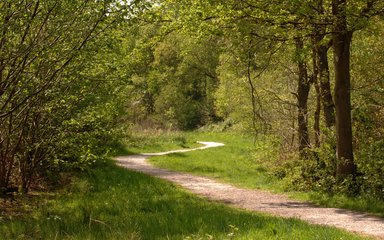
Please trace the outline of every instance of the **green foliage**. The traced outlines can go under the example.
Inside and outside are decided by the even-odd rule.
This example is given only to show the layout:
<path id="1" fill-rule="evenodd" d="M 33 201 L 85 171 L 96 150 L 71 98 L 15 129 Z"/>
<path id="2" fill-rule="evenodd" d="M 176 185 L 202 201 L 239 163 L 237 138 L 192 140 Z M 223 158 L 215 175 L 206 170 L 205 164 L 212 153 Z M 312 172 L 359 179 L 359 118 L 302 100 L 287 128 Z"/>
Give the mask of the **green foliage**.
<path id="1" fill-rule="evenodd" d="M 371 143 L 368 141 L 361 151 L 359 157 L 357 161 L 359 172 L 360 170 L 361 175 L 359 179 L 361 186 L 361 192 L 369 196 L 373 196 L 379 199 L 384 200 L 384 183 L 383 179 L 384 171 L 384 157 L 383 153 L 384 149 L 384 140 L 379 140 Z"/>
<path id="2" fill-rule="evenodd" d="M 212 132 L 230 132 L 235 130 L 239 130 L 238 128 L 239 124 L 231 118 L 227 117 L 224 121 L 213 123 L 207 124 L 198 129 L 199 132 L 203 132 L 207 133 Z"/>
<path id="3" fill-rule="evenodd" d="M 187 130 L 194 129 L 209 122 L 216 120 L 216 115 L 213 103 L 213 96 L 217 83 L 217 79 L 215 71 L 219 50 L 212 47 L 218 42 L 214 39 L 210 40 L 206 39 L 202 40 L 197 40 L 187 35 L 181 34 L 171 33 L 160 42 L 152 46 L 149 50 L 149 54 L 146 58 L 150 67 L 143 71 L 136 73 L 132 79 L 136 89 L 135 105 L 137 110 L 132 117 L 137 124 L 149 120 L 162 127 Z M 139 49 L 144 45 L 138 44 L 135 48 Z M 149 38 L 144 32 L 142 38 Z"/>
<path id="4" fill-rule="evenodd" d="M 48 1 L 13 2 L 15 1 L 4 1 L 0 3 L 0 18 L 5 31 L 1 31 L 0 92 L 0 173 L 0 189 L 15 185 L 22 191 L 27 192 L 32 185 L 48 171 L 57 170 L 57 162 L 76 167 L 83 168 L 107 153 L 108 142 L 113 142 L 115 133 L 111 132 L 117 118 L 123 111 L 118 96 L 126 88 L 120 86 L 124 73 L 113 59 L 121 55 L 116 46 L 120 43 L 117 39 L 108 37 L 116 27 L 116 22 L 124 11 L 121 5 L 114 5 L 113 1 L 101 2 L 67 1 Z"/>
<path id="5" fill-rule="evenodd" d="M 381 136 L 384 132 L 382 127 L 377 127 L 383 119 L 381 113 L 384 109 L 370 106 L 360 106 L 360 108 L 354 111 L 355 125 L 355 129 L 359 131 L 356 136 L 357 157 L 356 161 L 359 173 L 358 180 L 362 194 L 374 197 L 380 199 L 384 199 L 384 182 L 383 178 L 384 170 L 384 157 L 383 153 L 384 149 L 384 142 Z"/>
<path id="6" fill-rule="evenodd" d="M 303 160 L 291 162 L 286 166 L 296 169 L 292 173 L 282 167 L 277 174 L 286 177 L 286 172 L 290 174 L 295 186 L 303 190 L 318 189 L 323 191 L 364 192 L 368 194 L 373 191 L 375 196 L 382 196 L 382 177 L 381 144 L 382 133 L 379 118 L 374 113 L 382 113 L 382 73 L 376 69 L 382 69 L 382 19 L 374 16 L 381 11 L 383 1 L 367 4 L 363 1 L 348 2 L 344 5 L 337 1 L 333 4 L 329 1 L 277 1 L 272 4 L 267 1 L 196 1 L 192 0 L 176 1 L 171 0 L 163 2 L 154 8 L 158 18 L 168 23 L 163 25 L 167 30 L 173 30 L 172 34 L 193 34 L 201 40 L 213 35 L 221 41 L 218 64 L 211 69 L 216 69 L 218 84 L 213 90 L 215 114 L 222 120 L 233 119 L 238 127 L 257 134 L 268 132 L 279 136 L 283 152 L 281 159 L 289 158 L 291 153 L 298 150 L 297 137 L 297 97 L 297 61 L 302 59 L 309 76 L 304 80 L 314 87 L 319 66 L 329 59 L 321 60 L 314 55 L 318 46 L 327 47 L 339 21 L 335 19 L 343 20 L 345 15 L 345 31 L 355 32 L 351 59 L 352 87 L 352 101 L 356 135 L 354 140 L 356 161 L 361 176 L 354 176 L 352 182 L 348 177 L 343 181 L 335 180 L 336 165 L 349 160 L 340 158 L 336 160 L 334 143 L 327 143 L 328 130 L 324 130 L 323 118 L 314 117 L 314 111 L 334 112 L 317 105 L 317 97 L 324 97 L 324 87 L 320 83 L 318 91 L 311 90 L 308 100 L 308 114 L 304 115 L 306 125 L 316 123 L 321 129 L 320 136 L 314 136 L 313 130 L 318 130 L 309 126 L 309 141 L 314 147 L 307 152 L 308 161 Z M 164 108 L 171 126 L 178 126 L 182 128 L 199 125 L 200 105 L 194 102 L 177 106 L 167 107 L 175 98 L 169 97 L 169 91 L 177 96 L 178 100 L 187 96 L 177 92 L 178 86 L 167 87 L 164 95 L 157 95 L 157 102 Z M 294 40 L 302 36 L 304 43 L 303 51 L 295 52 L 293 48 Z M 166 53 L 169 62 L 176 63 L 177 57 L 169 58 L 170 53 L 174 54 L 178 51 L 165 51 L 165 48 L 158 48 Z M 379 129 L 377 134 L 370 130 L 366 130 L 367 125 Z M 364 118 L 358 118 L 360 110 L 365 111 Z M 365 135 L 359 133 L 361 128 L 369 132 Z M 319 149 L 313 143 L 319 139 L 318 144 L 322 145 Z M 335 76 L 334 69 L 330 68 L 330 76 Z M 180 44 L 175 37 L 171 42 Z M 332 99 L 324 104 L 333 105 Z M 331 125 L 327 116 L 326 125 Z M 335 9 L 340 6 L 339 15 Z M 200 124 L 211 123 L 202 120 Z M 352 139 L 343 141 L 351 143 Z M 354 154 L 349 150 L 350 157 Z M 330 132 L 335 128 L 329 127 Z M 374 139 L 369 139 L 372 134 Z"/>
<path id="7" fill-rule="evenodd" d="M 384 35 L 382 30 L 383 22 L 378 19 L 374 19 L 375 21 L 364 31 L 358 32 L 355 36 L 355 45 L 353 68 L 354 85 L 353 100 L 354 109 L 352 113 L 354 121 L 356 160 L 359 173 L 358 180 L 363 195 L 371 196 L 380 199 L 384 199 L 384 180 L 383 176 L 384 172 L 383 137 L 384 132 L 383 123 L 384 104 L 383 91 L 384 84 L 383 79 L 383 72 L 377 70 L 383 68 L 383 46 L 382 41 L 379 41 Z"/>
<path id="8" fill-rule="evenodd" d="M 310 57 L 317 45 L 328 46 L 334 25 L 331 1 L 296 1 L 280 0 L 272 3 L 263 0 L 223 1 L 168 0 L 164 1 L 24 1 L 18 2 L 7 0 L 0 3 L 0 82 L 0 188 L 16 185 L 24 192 L 43 176 L 52 176 L 65 169 L 85 169 L 104 159 L 118 146 L 122 152 L 156 151 L 197 145 L 182 133 L 176 134 L 161 130 L 141 133 L 128 127 L 139 125 L 144 128 L 194 130 L 221 132 L 236 130 L 253 134 L 254 145 L 233 139 L 232 136 L 222 137 L 223 141 L 230 140 L 237 144 L 224 148 L 229 160 L 217 165 L 207 165 L 196 155 L 197 162 L 187 166 L 185 170 L 192 171 L 196 166 L 196 172 L 217 175 L 223 174 L 225 179 L 231 179 L 248 165 L 253 167 L 236 183 L 252 186 L 252 178 L 256 175 L 254 182 L 263 181 L 272 176 L 264 172 L 265 168 L 272 169 L 275 175 L 285 180 L 287 188 L 304 191 L 318 191 L 332 194 L 339 192 L 384 199 L 384 160 L 383 126 L 384 104 L 383 43 L 383 17 L 373 17 L 382 7 L 383 1 L 377 1 L 371 6 L 363 1 L 349 1 L 346 6 L 347 30 L 355 31 L 351 56 L 352 96 L 355 157 L 358 173 L 353 179 L 347 178 L 341 181 L 335 177 L 338 161 L 335 156 L 334 129 L 321 128 L 320 148 L 311 147 L 306 154 L 307 159 L 297 160 L 297 60 L 304 60 L 309 75 L 307 80 L 313 84 L 316 74 L 316 61 Z M 308 99 L 308 124 L 313 125 L 317 94 L 313 88 Z M 302 36 L 305 46 L 301 52 L 295 51 L 293 39 Z M 130 135 L 127 140 L 128 150 L 118 142 L 124 134 Z M 313 127 L 309 126 L 310 142 L 314 143 Z M 237 171 L 231 172 L 229 168 L 234 161 Z M 218 135 L 211 135 L 214 142 L 222 138 Z M 238 157 L 242 160 L 238 163 L 234 160 Z M 329 73 L 334 76 L 334 68 Z"/>
<path id="9" fill-rule="evenodd" d="M 284 184 L 284 189 L 292 191 L 301 191 L 305 192 L 312 191 L 317 191 L 330 194 L 335 193 L 345 193 L 345 191 L 340 191 L 340 186 L 336 185 L 337 182 L 335 176 L 333 175 L 334 169 L 325 167 L 325 161 L 321 162 L 314 157 L 295 161 L 291 161 L 285 164 L 280 168 L 276 171 L 276 175 L 283 180 Z M 311 151 L 310 154 L 314 154 Z"/>

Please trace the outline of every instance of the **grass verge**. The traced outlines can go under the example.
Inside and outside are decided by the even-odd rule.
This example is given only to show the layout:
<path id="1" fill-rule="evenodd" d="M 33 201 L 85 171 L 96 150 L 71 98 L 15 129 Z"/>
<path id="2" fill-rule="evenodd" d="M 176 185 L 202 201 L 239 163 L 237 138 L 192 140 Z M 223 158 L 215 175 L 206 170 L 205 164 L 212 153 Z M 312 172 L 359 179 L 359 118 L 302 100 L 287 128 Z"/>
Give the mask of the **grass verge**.
<path id="1" fill-rule="evenodd" d="M 226 182 L 230 182 L 240 187 L 270 189 L 277 186 L 275 178 L 269 174 L 268 169 L 259 161 L 255 160 L 255 155 L 253 141 L 251 138 L 232 133 L 186 133 L 186 138 L 192 141 L 212 141 L 224 143 L 224 147 L 212 148 L 201 151 L 197 151 L 182 153 L 177 153 L 164 156 L 154 157 L 150 159 L 153 164 L 160 167 L 193 173 L 197 175 L 209 176 Z"/>
<path id="2" fill-rule="evenodd" d="M 154 164 L 159 167 L 201 175 L 215 178 L 221 181 L 228 182 L 240 187 L 255 189 L 263 189 L 275 192 L 285 192 L 286 180 L 280 180 L 272 174 L 271 168 L 274 162 L 278 157 L 278 151 L 274 144 L 273 139 L 258 139 L 254 145 L 252 138 L 236 133 L 225 132 L 223 133 L 211 133 L 191 132 L 184 135 L 186 139 L 191 142 L 199 140 L 202 141 L 213 141 L 225 143 L 223 147 L 207 149 L 203 151 L 198 151 L 173 154 L 162 156 L 154 157 L 149 160 Z M 367 212 L 384 217 L 384 202 L 366 197 L 349 197 L 342 195 L 330 195 L 318 192 L 287 192 L 292 198 L 310 201 L 320 206 L 335 207 Z"/>
<path id="3" fill-rule="evenodd" d="M 128 155 L 140 153 L 145 153 L 167 151 L 171 150 L 195 147 L 200 146 L 196 142 L 194 138 L 187 137 L 186 133 L 182 132 L 165 130 L 152 130 L 137 130 L 133 129 L 129 136 L 125 140 L 121 146 L 116 146 L 117 150 L 116 155 Z"/>
<path id="4" fill-rule="evenodd" d="M 31 207 L 29 215 L 0 219 L 0 239 L 151 239 L 295 239 L 362 239 L 362 238 L 334 228 L 310 225 L 296 219 L 285 219 L 234 209 L 218 203 L 213 203 L 185 192 L 167 182 L 117 167 L 113 162 L 108 161 L 85 173 L 79 174 L 70 186 L 55 196 L 35 198 L 35 205 Z"/>

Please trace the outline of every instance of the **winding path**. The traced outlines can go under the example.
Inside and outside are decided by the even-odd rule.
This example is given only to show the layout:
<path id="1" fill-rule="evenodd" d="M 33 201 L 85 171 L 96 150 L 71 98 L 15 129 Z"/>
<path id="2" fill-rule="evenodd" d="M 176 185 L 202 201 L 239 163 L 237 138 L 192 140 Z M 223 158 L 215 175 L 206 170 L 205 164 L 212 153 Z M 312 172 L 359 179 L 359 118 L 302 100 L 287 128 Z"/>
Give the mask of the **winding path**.
<path id="1" fill-rule="evenodd" d="M 290 199 L 286 196 L 278 194 L 273 194 L 269 192 L 260 190 L 250 190 L 238 188 L 228 184 L 218 182 L 209 178 L 157 168 L 149 164 L 146 159 L 152 156 L 166 155 L 171 153 L 184 152 L 206 149 L 206 148 L 223 146 L 225 144 L 212 142 L 198 142 L 204 145 L 200 148 L 177 150 L 159 153 L 145 153 L 137 155 L 125 156 L 121 156 L 116 158 L 119 165 L 132 170 L 138 171 L 173 182 L 197 194 L 202 195 L 210 199 L 226 203 L 231 205 L 249 210 L 269 213 L 276 216 L 297 218 L 314 224 L 327 225 L 340 228 L 354 232 L 373 236 L 379 239 L 384 239 L 384 219 L 371 216 L 364 213 L 360 213 L 342 209 L 317 207 L 309 203 L 297 201 Z"/>

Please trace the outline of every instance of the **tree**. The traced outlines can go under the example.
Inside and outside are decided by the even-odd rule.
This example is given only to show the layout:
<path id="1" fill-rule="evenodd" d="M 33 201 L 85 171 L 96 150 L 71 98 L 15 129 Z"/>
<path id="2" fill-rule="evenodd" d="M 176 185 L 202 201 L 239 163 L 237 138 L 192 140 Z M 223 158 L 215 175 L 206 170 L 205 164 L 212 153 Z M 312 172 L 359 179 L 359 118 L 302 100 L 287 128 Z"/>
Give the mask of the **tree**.
<path id="1" fill-rule="evenodd" d="M 353 33 L 358 30 L 365 27 L 368 19 L 377 14 L 383 13 L 384 9 L 384 2 L 379 0 L 368 0 L 364 2 L 355 4 L 346 0 L 332 0 L 332 13 L 334 17 L 334 21 L 332 29 L 332 41 L 334 56 L 335 80 L 335 95 L 336 115 L 337 157 L 339 161 L 337 169 L 337 174 L 343 178 L 346 176 L 355 175 L 357 170 L 356 166 L 354 162 L 353 149 L 351 110 L 351 88 L 350 84 L 351 80 L 350 71 L 351 46 Z"/>
<path id="2" fill-rule="evenodd" d="M 182 32 L 178 32 L 174 31 L 166 36 L 161 41 L 153 43 L 150 50 L 151 59 L 146 71 L 137 74 L 133 81 L 137 86 L 138 94 L 140 105 L 151 106 L 151 111 L 148 111 L 144 119 L 152 121 L 152 124 L 179 129 L 194 129 L 216 119 L 216 115 L 213 104 L 213 93 L 217 83 L 217 79 L 215 71 L 218 60 L 218 54 L 219 50 L 215 48 L 216 39 L 195 39 Z M 139 44 L 136 48 L 140 48 Z"/>
<path id="3" fill-rule="evenodd" d="M 81 93 L 76 91 L 81 90 L 85 83 L 69 74 L 68 70 L 75 62 L 78 68 L 82 63 L 75 61 L 84 54 L 86 46 L 115 22 L 122 11 L 121 3 L 76 0 L 72 1 L 41 0 L 25 1 L 7 1 L 0 2 L 0 19 L 1 23 L 0 42 L 0 190 L 6 189 L 11 185 L 18 185 L 21 192 L 27 192 L 36 174 L 43 172 L 55 159 L 60 151 L 54 143 L 61 142 L 59 137 L 69 130 L 62 127 L 71 115 L 84 105 Z"/>
<path id="4" fill-rule="evenodd" d="M 298 127 L 299 147 L 299 151 L 301 158 L 305 159 L 305 150 L 311 148 L 309 137 L 308 128 L 308 99 L 310 90 L 311 82 L 310 78 L 308 76 L 306 60 L 303 53 L 304 51 L 304 43 L 302 38 L 298 37 L 295 40 L 297 58 L 298 72 L 298 87 L 297 94 L 298 116 Z"/>
<path id="5" fill-rule="evenodd" d="M 347 21 L 347 13 L 346 0 L 332 0 L 332 11 L 335 18 L 335 22 L 333 28 L 332 38 L 333 42 L 334 61 L 335 73 L 335 94 L 336 116 L 337 153 L 337 157 L 339 161 L 337 169 L 337 175 L 354 175 L 356 172 L 356 167 L 354 163 L 352 140 L 351 104 L 350 85 L 350 49 L 353 31 L 348 28 Z"/>

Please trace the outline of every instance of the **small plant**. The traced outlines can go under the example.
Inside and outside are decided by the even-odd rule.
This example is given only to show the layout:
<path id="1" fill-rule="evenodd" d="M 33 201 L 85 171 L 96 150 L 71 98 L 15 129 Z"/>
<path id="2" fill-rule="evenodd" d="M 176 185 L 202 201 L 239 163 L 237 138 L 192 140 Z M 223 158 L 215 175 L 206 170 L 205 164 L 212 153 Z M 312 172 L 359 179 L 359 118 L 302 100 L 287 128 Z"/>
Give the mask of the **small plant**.
<path id="1" fill-rule="evenodd" d="M 177 143 L 176 144 L 182 147 L 187 147 L 186 144 L 187 144 L 187 140 L 186 140 L 185 136 L 177 136 L 173 138 L 173 141 Z"/>
<path id="2" fill-rule="evenodd" d="M 230 239 L 234 239 L 236 236 L 239 230 L 239 228 L 238 228 L 234 225 L 230 224 L 229 227 L 229 234 L 228 232 L 227 237 Z"/>

